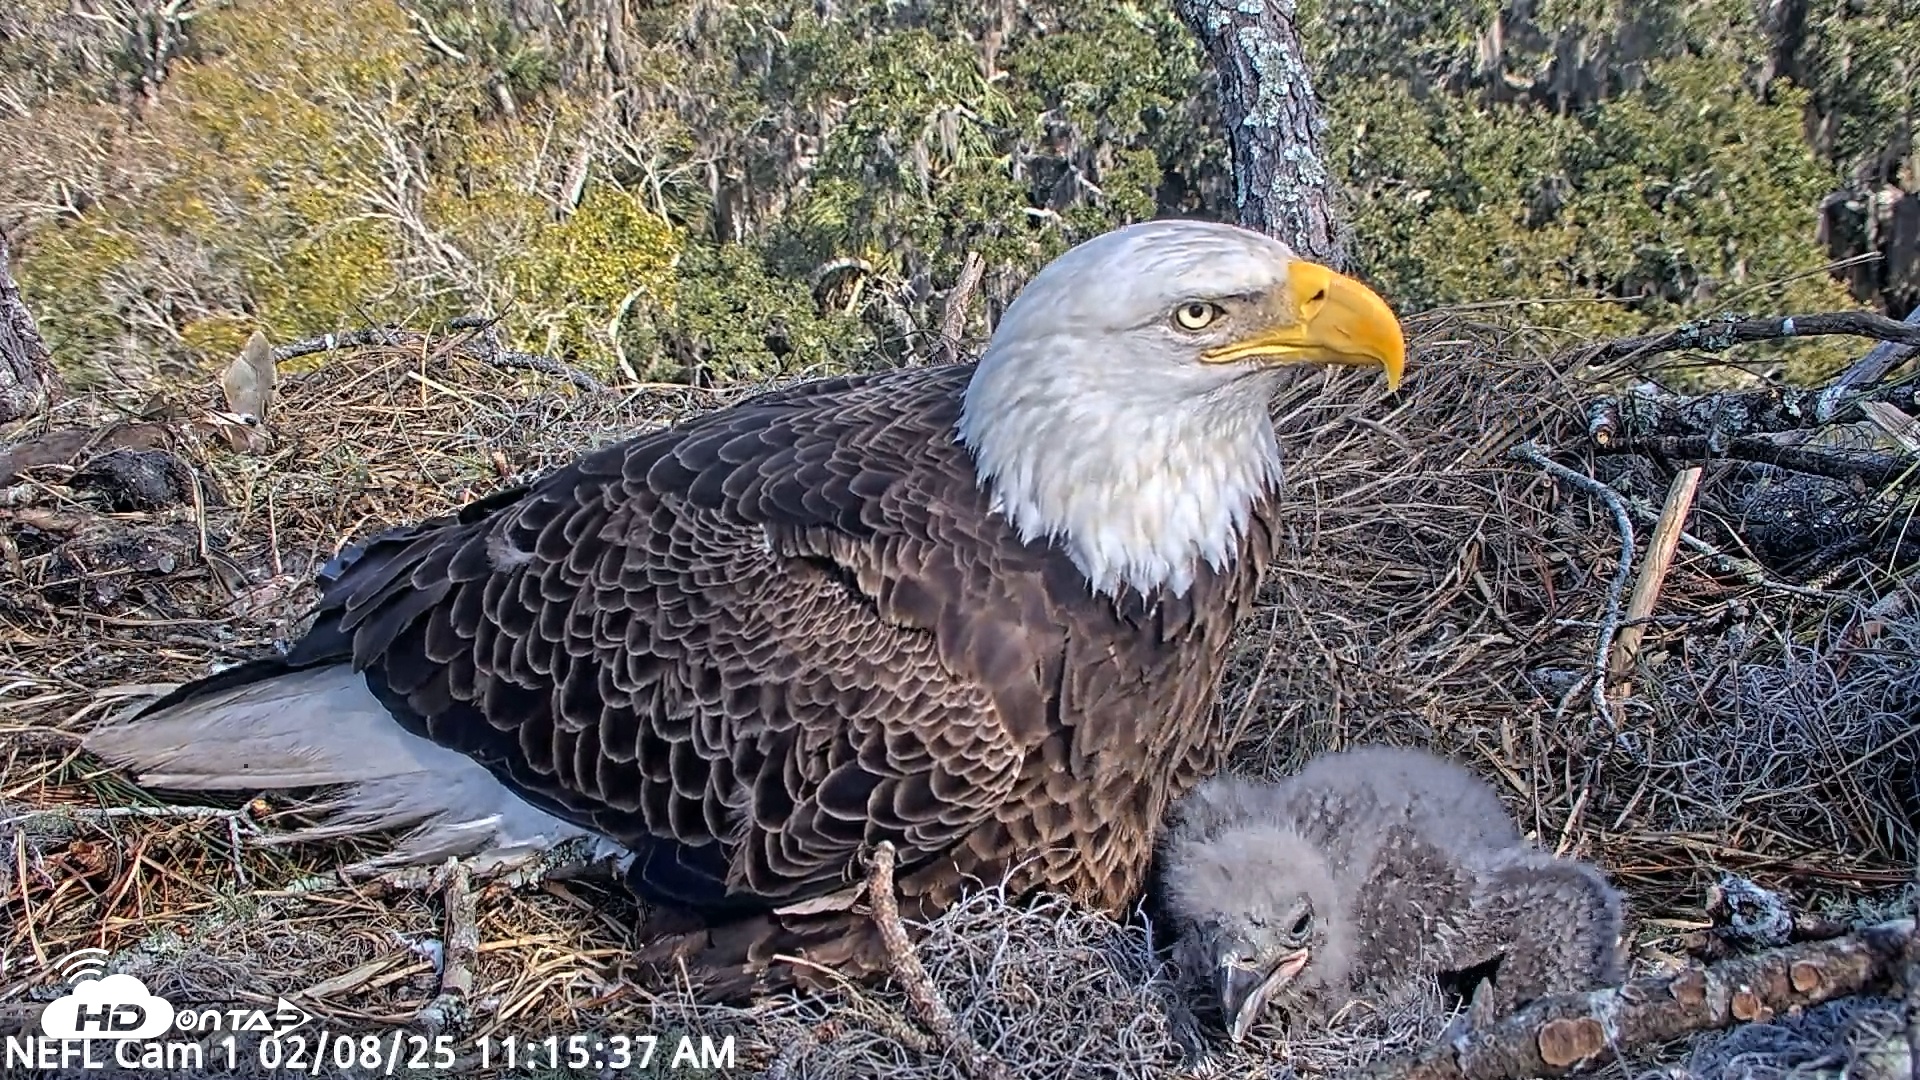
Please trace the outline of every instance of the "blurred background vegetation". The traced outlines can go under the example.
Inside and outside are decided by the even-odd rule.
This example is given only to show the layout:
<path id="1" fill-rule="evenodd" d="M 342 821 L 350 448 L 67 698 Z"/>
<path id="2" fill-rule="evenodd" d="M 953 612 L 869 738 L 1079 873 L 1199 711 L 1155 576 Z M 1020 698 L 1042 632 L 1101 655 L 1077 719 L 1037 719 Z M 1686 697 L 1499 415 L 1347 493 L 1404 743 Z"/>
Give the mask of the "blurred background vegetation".
<path id="1" fill-rule="evenodd" d="M 1234 216 L 1211 79 L 1169 2 L 1069 0 L 16 0 L 0 12 L 0 222 L 15 242 L 16 270 L 63 370 L 77 384 L 136 390 L 223 364 L 256 327 L 280 341 L 356 326 L 495 313 L 519 346 L 647 380 L 727 380 L 900 362 L 923 353 L 969 251 L 986 267 L 967 331 L 975 342 L 1034 268 L 1087 235 L 1151 215 Z M 1301 16 L 1329 117 L 1357 269 L 1405 310 L 1485 302 L 1567 335 L 1628 332 L 1697 315 L 1867 306 L 1901 317 L 1920 302 L 1920 164 L 1911 137 L 1920 103 L 1920 3 L 1888 0 L 1303 0 Z M 1845 353 L 1811 349 L 1772 374 L 1817 379 Z"/>

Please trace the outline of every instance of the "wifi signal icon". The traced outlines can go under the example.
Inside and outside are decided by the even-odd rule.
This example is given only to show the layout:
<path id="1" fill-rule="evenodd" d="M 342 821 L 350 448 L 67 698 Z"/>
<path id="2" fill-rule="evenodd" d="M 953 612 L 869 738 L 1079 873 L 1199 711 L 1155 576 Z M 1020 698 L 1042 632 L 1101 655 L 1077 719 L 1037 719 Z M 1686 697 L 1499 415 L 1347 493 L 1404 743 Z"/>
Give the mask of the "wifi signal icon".
<path id="1" fill-rule="evenodd" d="M 74 984 L 99 978 L 106 970 L 109 953 L 106 949 L 94 947 L 77 950 L 62 959 L 59 965 L 61 976 L 70 983 Z"/>

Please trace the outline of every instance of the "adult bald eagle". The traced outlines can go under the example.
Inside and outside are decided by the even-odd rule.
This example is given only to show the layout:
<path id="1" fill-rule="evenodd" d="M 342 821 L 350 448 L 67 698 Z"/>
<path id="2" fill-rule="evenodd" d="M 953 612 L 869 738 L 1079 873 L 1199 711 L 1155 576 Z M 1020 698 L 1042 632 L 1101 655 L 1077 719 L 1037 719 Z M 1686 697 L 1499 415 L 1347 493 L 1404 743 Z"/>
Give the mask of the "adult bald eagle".
<path id="1" fill-rule="evenodd" d="M 1215 769 L 1227 747 L 1209 712 L 1237 618 L 1249 607 L 1272 548 L 1269 511 L 1282 464 L 1268 399 L 1290 364 L 1380 365 L 1393 386 L 1405 362 L 1399 322 L 1375 293 L 1259 234 L 1222 224 L 1159 220 L 1087 240 L 1044 268 L 1007 309 L 980 362 L 820 380 L 775 392 L 586 454 L 526 486 L 496 494 L 447 517 L 381 534 L 324 569 L 316 622 L 292 650 L 191 683 L 90 737 L 88 747 L 161 788 L 252 790 L 341 784 L 327 833 L 411 827 L 391 859 L 411 863 L 596 837 L 625 849 L 627 883 L 645 902 L 698 917 L 676 953 L 715 995 L 787 985 L 822 967 L 861 976 L 883 962 L 866 918 L 849 910 L 867 848 L 883 840 L 897 846 L 904 910 L 930 918 L 972 881 L 1052 889 L 1116 912 L 1139 890 L 1167 804 Z"/>

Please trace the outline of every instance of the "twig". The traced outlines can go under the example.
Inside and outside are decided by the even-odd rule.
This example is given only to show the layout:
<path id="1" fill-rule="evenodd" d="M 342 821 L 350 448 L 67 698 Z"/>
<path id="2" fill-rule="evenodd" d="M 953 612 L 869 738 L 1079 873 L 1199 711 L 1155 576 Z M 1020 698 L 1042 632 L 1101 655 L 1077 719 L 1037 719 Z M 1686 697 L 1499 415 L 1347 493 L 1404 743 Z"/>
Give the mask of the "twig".
<path id="1" fill-rule="evenodd" d="M 473 982 L 472 964 L 478 952 L 479 942 L 476 899 L 472 887 L 471 872 L 464 862 L 450 857 L 444 869 L 443 890 L 446 918 L 438 994 L 416 1015 L 416 1021 L 430 1034 L 438 1034 L 464 1021 Z"/>
<path id="2" fill-rule="evenodd" d="M 1891 403 L 1883 401 L 1862 401 L 1857 404 L 1866 418 L 1910 455 L 1920 455 L 1920 422 Z"/>
<path id="3" fill-rule="evenodd" d="M 897 904 L 893 874 L 896 851 L 891 843 L 883 841 L 872 852 L 867 887 L 869 904 L 896 980 L 900 983 L 923 1023 L 962 1064 L 967 1073 L 982 1080 L 1013 1080 L 1006 1064 L 982 1049 L 960 1026 L 939 994 L 909 941 Z"/>
<path id="4" fill-rule="evenodd" d="M 1508 451 L 1511 457 L 1534 465 L 1557 479 L 1586 491 L 1606 503 L 1612 514 L 1620 539 L 1620 549 L 1616 571 L 1607 593 L 1607 604 L 1599 632 L 1594 662 L 1592 695 L 1595 712 L 1611 724 L 1612 720 L 1607 698 L 1607 678 L 1609 654 L 1622 618 L 1621 599 L 1632 571 L 1635 543 L 1632 523 L 1627 505 L 1620 493 L 1592 478 L 1550 460 L 1533 441 L 1527 441 Z"/>
<path id="5" fill-rule="evenodd" d="M 1596 342 L 1570 351 L 1577 363 L 1598 364 L 1686 349 L 1719 352 L 1741 344 L 1798 337 L 1848 335 L 1907 345 L 1920 345 L 1920 323 L 1908 324 L 1872 312 L 1848 311 L 1759 318 L 1716 316 L 1689 322 L 1666 332 Z"/>
<path id="6" fill-rule="evenodd" d="M 1676 475 L 1669 489 L 1661 515 L 1649 543 L 1648 552 L 1626 608 L 1625 621 L 1614 643 L 1608 671 L 1610 681 L 1617 686 L 1625 682 L 1670 568 L 1698 487 L 1702 469 L 1696 466 L 1685 469 Z M 1631 689 L 1623 687 L 1623 694 Z"/>
<path id="7" fill-rule="evenodd" d="M 1889 626 L 1903 619 L 1920 604 L 1920 572 L 1903 579 L 1898 585 L 1862 612 L 1858 620 L 1840 636 L 1832 651 L 1836 653 L 1851 649 L 1863 648 L 1872 642 Z"/>
<path id="8" fill-rule="evenodd" d="M 481 331 L 454 345 L 455 351 L 495 366 L 533 370 L 564 378 L 582 390 L 591 393 L 603 393 L 607 388 L 598 379 L 548 356 L 506 349 L 499 342 L 491 320 L 474 317 L 461 317 L 448 322 L 451 329 Z M 274 362 L 278 364 L 299 357 L 327 351 L 378 345 L 391 347 L 420 346 L 435 340 L 433 335 L 415 330 L 376 327 L 342 331 L 287 343 L 273 349 Z"/>
<path id="9" fill-rule="evenodd" d="M 1500 1022 L 1368 1071 L 1371 1080 L 1496 1080 L 1564 1076 L 1614 1058 L 1623 1050 L 1672 1041 L 1691 1033 L 1753 1022 L 1841 997 L 1877 990 L 1900 979 L 1903 952 L 1914 948 L 1915 920 L 1903 919 L 1872 926 L 1841 938 L 1789 946 L 1700 968 L 1694 965 L 1672 976 L 1638 979 L 1621 987 L 1542 998 Z"/>
<path id="10" fill-rule="evenodd" d="M 486 362 L 505 367 L 533 370 L 565 378 L 581 390 L 591 393 L 603 393 L 607 388 L 599 380 L 552 357 L 504 348 L 498 337 L 498 319 L 480 316 L 461 316 L 448 321 L 449 328 L 457 330 L 474 329 L 480 332 L 462 346 L 462 351 Z M 485 348 L 474 348 L 476 342 Z"/>
<path id="11" fill-rule="evenodd" d="M 454 62 L 463 64 L 468 62 L 467 56 L 449 44 L 440 37 L 426 18 L 408 7 L 405 12 L 414 27 L 428 44 Z"/>
<path id="12" fill-rule="evenodd" d="M 824 1045 L 844 1033 L 844 1025 L 838 1020 L 828 1020 L 809 1030 L 805 1038 L 796 1038 L 783 1042 L 764 1074 L 764 1080 L 790 1080 L 805 1054 L 813 1048 Z"/>

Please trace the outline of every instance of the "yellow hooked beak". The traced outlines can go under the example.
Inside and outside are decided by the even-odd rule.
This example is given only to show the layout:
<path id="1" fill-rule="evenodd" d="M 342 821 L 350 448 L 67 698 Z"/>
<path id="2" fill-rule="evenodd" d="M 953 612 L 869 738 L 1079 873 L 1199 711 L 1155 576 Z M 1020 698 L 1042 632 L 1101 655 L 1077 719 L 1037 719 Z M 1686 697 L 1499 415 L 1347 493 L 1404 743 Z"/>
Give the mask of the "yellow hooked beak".
<path id="1" fill-rule="evenodd" d="M 1227 363 L 1252 360 L 1273 363 L 1314 363 L 1382 367 L 1390 391 L 1398 388 L 1405 365 L 1405 339 L 1399 321 L 1384 300 L 1364 284 L 1313 262 L 1297 261 L 1291 265 L 1287 282 L 1277 289 L 1272 299 L 1277 323 L 1246 340 L 1214 348 L 1201 355 L 1207 363 Z"/>

